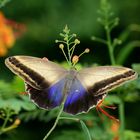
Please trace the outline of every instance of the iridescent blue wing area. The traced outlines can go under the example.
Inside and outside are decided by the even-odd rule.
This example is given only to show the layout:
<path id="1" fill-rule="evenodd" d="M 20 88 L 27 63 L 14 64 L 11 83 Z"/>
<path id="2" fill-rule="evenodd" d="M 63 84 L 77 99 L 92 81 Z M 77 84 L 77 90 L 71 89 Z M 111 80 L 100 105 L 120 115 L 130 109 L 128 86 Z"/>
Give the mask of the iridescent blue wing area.
<path id="1" fill-rule="evenodd" d="M 64 111 L 70 114 L 78 114 L 84 112 L 88 112 L 90 108 L 91 108 L 95 107 L 98 102 L 105 97 L 105 94 L 100 95 L 98 96 L 94 96 L 94 95 L 89 93 L 87 90 L 76 77 L 74 80 L 73 78 L 72 85 L 71 83 L 70 89 L 68 93 L 68 94 L 64 107 Z"/>
<path id="2" fill-rule="evenodd" d="M 63 90 L 65 83 L 65 79 L 63 79 L 58 82 L 54 84 L 48 88 L 44 88 L 43 90 L 38 90 L 25 83 L 26 87 L 26 91 L 29 93 L 30 97 L 31 100 L 38 106 L 45 109 L 51 109 L 56 107 L 60 105 L 62 101 L 63 97 Z"/>

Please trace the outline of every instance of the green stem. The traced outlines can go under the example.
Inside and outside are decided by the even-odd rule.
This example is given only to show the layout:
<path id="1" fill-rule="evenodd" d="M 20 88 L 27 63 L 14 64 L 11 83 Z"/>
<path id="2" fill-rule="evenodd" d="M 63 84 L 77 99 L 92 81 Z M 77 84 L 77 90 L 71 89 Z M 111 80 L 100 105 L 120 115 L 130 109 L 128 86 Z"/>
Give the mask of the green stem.
<path id="1" fill-rule="evenodd" d="M 91 39 L 104 44 L 107 44 L 106 40 L 103 39 L 98 37 L 92 36 Z"/>
<path id="2" fill-rule="evenodd" d="M 70 50 L 69 41 L 67 39 L 67 43 L 65 44 L 67 44 L 68 56 L 69 60 L 69 64 L 72 65 L 71 62 L 71 57 Z"/>
<path id="3" fill-rule="evenodd" d="M 11 130 L 17 128 L 18 126 L 19 125 L 11 124 L 13 125 L 3 128 L 3 129 L 1 134 Z"/>
<path id="4" fill-rule="evenodd" d="M 74 44 L 72 48 L 70 50 L 71 52 L 70 57 L 72 58 L 75 48 L 76 44 Z"/>
<path id="5" fill-rule="evenodd" d="M 113 47 L 111 41 L 110 30 L 107 26 L 106 30 L 107 42 L 107 44 L 109 52 L 110 60 L 112 65 L 115 65 L 115 60 L 113 52 L 114 53 L 113 51 Z"/>
<path id="6" fill-rule="evenodd" d="M 118 53 L 117 58 L 116 60 L 117 64 L 121 64 L 122 65 L 127 59 L 129 55 L 133 50 L 134 49 L 137 47 L 140 47 L 140 41 L 138 40 L 134 40 L 136 41 L 129 42 L 126 46 L 122 46 L 124 47 L 120 49 L 122 50 Z"/>
<path id="7" fill-rule="evenodd" d="M 2 126 L 0 130 L 0 134 L 2 134 L 4 129 L 5 128 L 10 117 L 10 109 L 7 108 L 6 113 L 6 117 Z"/>
<path id="8" fill-rule="evenodd" d="M 64 117 L 60 117 L 59 119 L 65 119 L 69 120 L 80 121 L 78 118 Z"/>
<path id="9" fill-rule="evenodd" d="M 124 136 L 125 124 L 125 119 L 124 108 L 124 104 L 122 100 L 121 103 L 119 105 L 119 117 L 121 125 L 120 126 L 120 140 L 124 140 Z"/>
<path id="10" fill-rule="evenodd" d="M 84 131 L 87 138 L 87 140 L 92 140 L 91 136 L 87 127 L 85 123 L 81 120 L 80 121 L 81 125 L 83 130 Z"/>
<path id="11" fill-rule="evenodd" d="M 66 98 L 65 96 L 64 99 L 60 107 L 60 110 L 56 119 L 53 126 L 52 127 L 49 131 L 45 136 L 43 139 L 44 140 L 46 140 L 56 127 L 58 123 L 59 120 L 64 108 L 64 105 Z"/>
<path id="12" fill-rule="evenodd" d="M 61 49 L 67 62 L 70 66 L 71 66 L 67 57 L 65 53 L 64 49 Z"/>
<path id="13" fill-rule="evenodd" d="M 73 120 L 79 122 L 80 122 L 81 125 L 84 132 L 86 136 L 87 140 L 92 140 L 91 137 L 90 133 L 86 125 L 83 121 L 78 118 L 75 118 L 71 117 L 73 118 L 69 117 L 60 117 L 60 119 L 64 119 Z"/>

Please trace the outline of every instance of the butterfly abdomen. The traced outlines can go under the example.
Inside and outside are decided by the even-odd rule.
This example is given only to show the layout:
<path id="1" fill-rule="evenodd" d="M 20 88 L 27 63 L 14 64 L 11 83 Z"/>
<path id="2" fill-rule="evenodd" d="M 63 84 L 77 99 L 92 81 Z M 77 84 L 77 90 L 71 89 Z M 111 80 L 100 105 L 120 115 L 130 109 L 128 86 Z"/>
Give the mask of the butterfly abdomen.
<path id="1" fill-rule="evenodd" d="M 75 70 L 69 70 L 68 73 L 65 78 L 65 83 L 63 91 L 64 94 L 68 94 L 70 91 L 72 87 L 72 84 L 76 78 L 77 71 Z"/>

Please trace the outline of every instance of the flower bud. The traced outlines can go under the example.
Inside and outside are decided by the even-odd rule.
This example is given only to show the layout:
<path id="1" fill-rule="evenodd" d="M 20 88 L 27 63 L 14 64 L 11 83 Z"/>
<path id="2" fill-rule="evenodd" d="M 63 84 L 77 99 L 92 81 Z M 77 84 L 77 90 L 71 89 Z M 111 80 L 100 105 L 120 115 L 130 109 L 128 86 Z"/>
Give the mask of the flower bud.
<path id="1" fill-rule="evenodd" d="M 60 41 L 56 40 L 55 39 L 55 43 L 58 43 Z"/>
<path id="2" fill-rule="evenodd" d="M 85 50 L 85 53 L 89 53 L 90 51 L 89 47 L 88 49 L 87 47 Z"/>
<path id="3" fill-rule="evenodd" d="M 62 45 L 61 43 L 59 46 L 60 49 L 63 49 L 64 47 L 63 43 Z"/>
<path id="4" fill-rule="evenodd" d="M 73 33 L 73 37 L 76 37 L 78 35 L 74 34 Z"/>
<path id="5" fill-rule="evenodd" d="M 77 39 L 75 39 L 74 43 L 76 44 L 80 44 L 80 41 Z"/>
<path id="6" fill-rule="evenodd" d="M 14 125 L 18 125 L 22 122 L 21 121 L 20 119 L 16 119 L 14 123 Z"/>
<path id="7" fill-rule="evenodd" d="M 75 55 L 74 57 L 73 55 L 72 62 L 74 64 L 76 64 L 79 60 L 79 56 Z"/>

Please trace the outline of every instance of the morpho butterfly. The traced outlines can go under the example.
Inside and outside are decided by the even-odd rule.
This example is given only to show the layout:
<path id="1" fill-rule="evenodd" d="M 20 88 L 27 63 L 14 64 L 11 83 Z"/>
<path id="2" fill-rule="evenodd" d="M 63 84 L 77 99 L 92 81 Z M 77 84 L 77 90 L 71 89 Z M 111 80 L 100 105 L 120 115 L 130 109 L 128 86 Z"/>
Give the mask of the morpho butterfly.
<path id="1" fill-rule="evenodd" d="M 102 66 L 87 68 L 77 71 L 75 68 L 68 70 L 62 67 L 55 63 L 48 60 L 35 57 L 25 56 L 13 56 L 5 59 L 6 66 L 14 73 L 21 77 L 25 81 L 26 89 L 30 96 L 30 99 L 37 105 L 42 108 L 47 109 L 51 109 L 61 105 L 65 94 L 66 98 L 64 105 L 64 112 L 72 114 L 78 114 L 83 112 L 87 112 L 94 107 L 105 97 L 107 92 L 120 85 L 128 81 L 136 78 L 137 74 L 131 69 L 123 67 L 115 66 Z"/>

